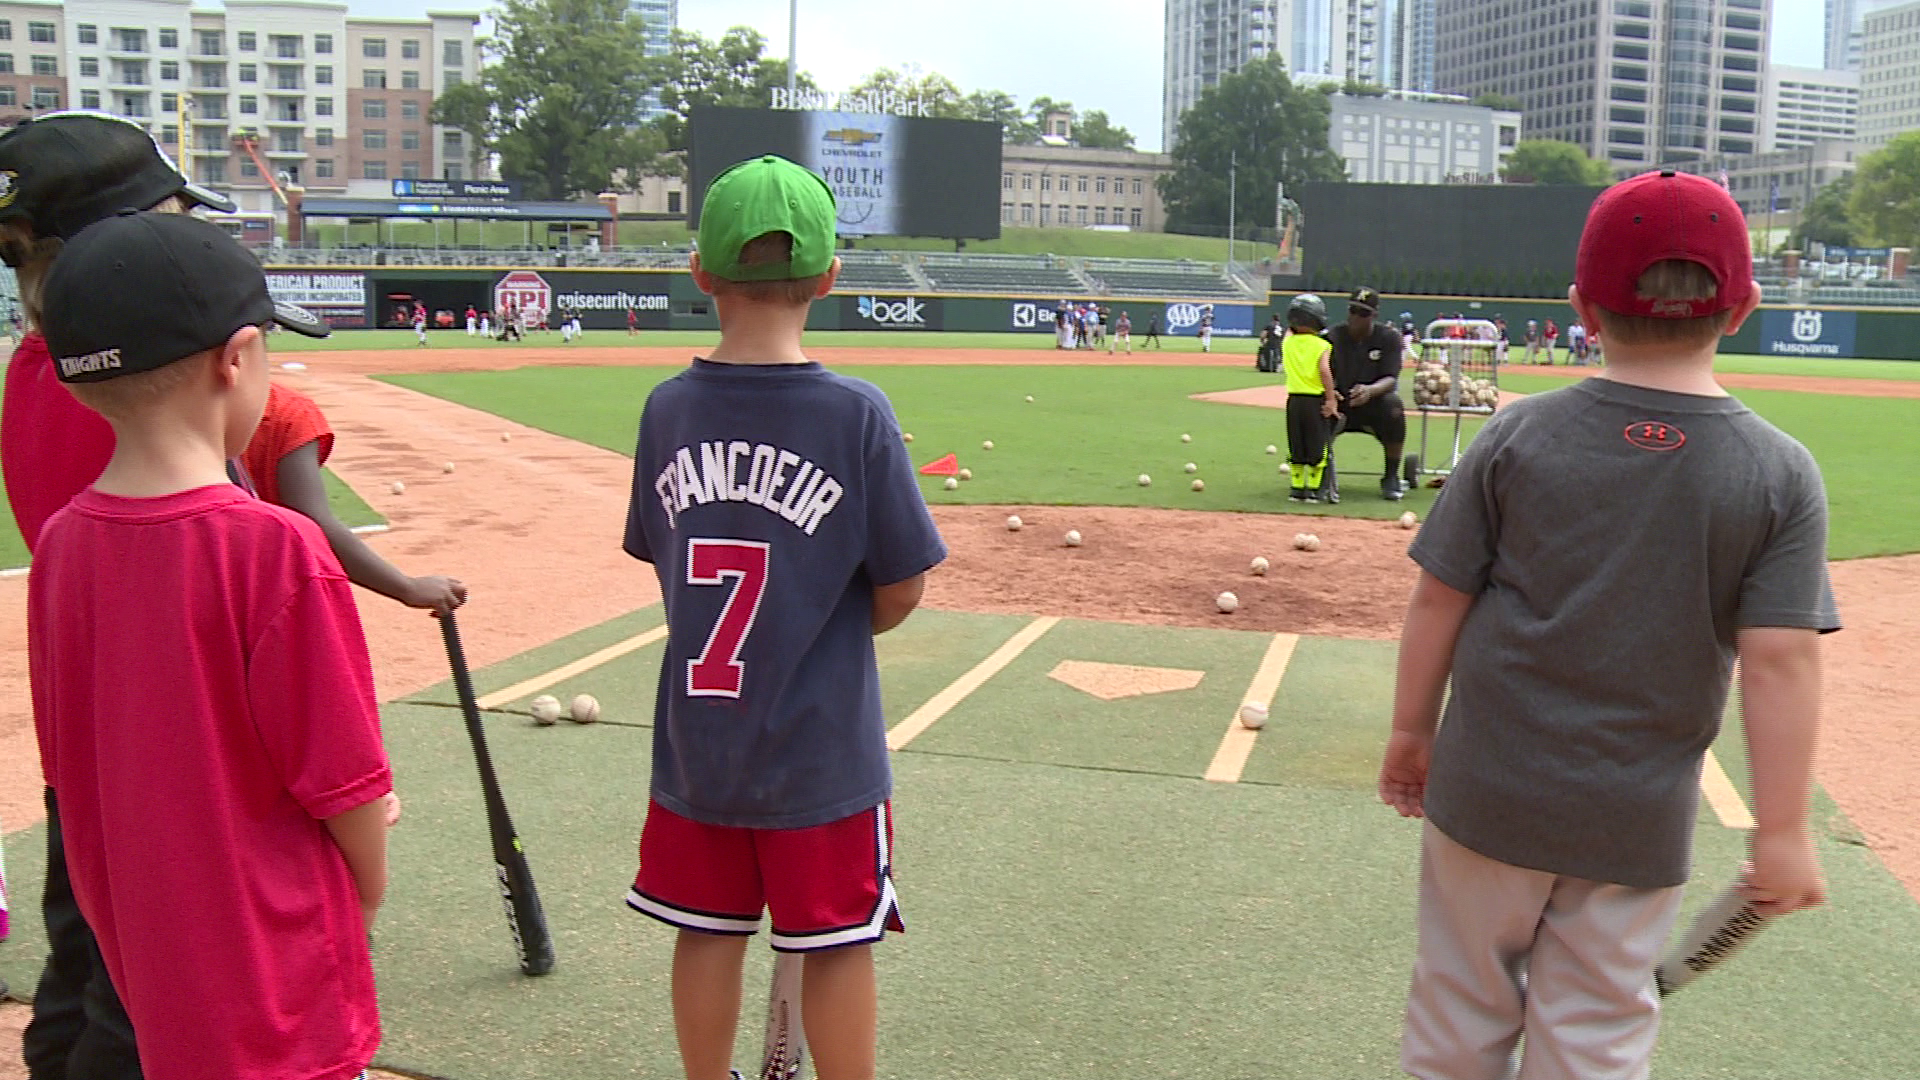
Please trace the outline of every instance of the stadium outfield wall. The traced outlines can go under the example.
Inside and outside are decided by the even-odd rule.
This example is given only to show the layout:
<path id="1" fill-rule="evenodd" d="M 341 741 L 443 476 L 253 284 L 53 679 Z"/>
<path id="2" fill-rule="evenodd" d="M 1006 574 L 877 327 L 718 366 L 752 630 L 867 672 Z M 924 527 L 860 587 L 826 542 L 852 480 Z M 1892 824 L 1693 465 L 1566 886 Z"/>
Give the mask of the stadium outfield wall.
<path id="1" fill-rule="evenodd" d="M 625 329 L 629 308 L 643 330 L 713 330 L 718 325 L 709 300 L 683 271 L 633 269 L 589 270 L 511 268 L 332 267 L 268 266 L 266 270 L 275 298 L 312 307 L 337 328 L 406 326 L 415 302 L 462 325 L 466 306 L 486 311 L 513 302 L 538 309 L 563 308 L 577 311 L 586 329 Z M 810 329 L 1051 333 L 1057 295 L 876 292 L 837 293 L 812 308 Z M 1728 341 L 1724 351 L 1768 355 L 1920 360 L 1920 309 L 1766 306 Z M 1088 297 L 1130 315 L 1137 334 L 1157 315 L 1164 333 L 1192 337 L 1202 312 L 1211 310 L 1218 337 L 1250 337 L 1275 314 L 1282 314 L 1293 293 L 1275 292 L 1264 306 L 1201 300 Z M 1505 317 L 1512 339 L 1519 340 L 1528 318 L 1567 325 L 1574 315 L 1562 300 L 1384 295 L 1382 312 L 1391 319 L 1409 311 L 1418 324 L 1461 313 L 1476 318 Z"/>

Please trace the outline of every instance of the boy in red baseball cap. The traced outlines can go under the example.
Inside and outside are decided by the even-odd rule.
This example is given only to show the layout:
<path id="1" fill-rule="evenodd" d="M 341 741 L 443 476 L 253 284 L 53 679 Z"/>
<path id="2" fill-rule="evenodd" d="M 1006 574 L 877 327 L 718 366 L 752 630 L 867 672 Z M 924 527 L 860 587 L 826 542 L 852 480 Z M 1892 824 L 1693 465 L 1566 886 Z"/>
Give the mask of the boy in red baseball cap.
<path id="1" fill-rule="evenodd" d="M 1725 190 L 1697 176 L 1660 171 L 1617 184 L 1594 203 L 1581 241 L 1570 302 L 1584 324 L 1605 329 L 1609 365 L 1596 377 L 1504 407 L 1473 441 L 1409 552 L 1422 569 L 1403 630 L 1392 730 L 1379 781 L 1381 798 L 1405 816 L 1424 817 L 1417 954 L 1402 1043 L 1402 1066 L 1416 1078 L 1509 1077 L 1524 1033 L 1519 1075 L 1530 1080 L 1636 1080 L 1647 1076 L 1660 1016 L 1653 974 L 1687 882 L 1703 755 L 1717 735 L 1737 657 L 1756 820 L 1744 886 L 1760 912 L 1776 916 L 1822 902 L 1825 887 L 1807 825 L 1819 704 L 1819 635 L 1840 628 L 1826 568 L 1826 507 L 1820 472 L 1806 449 L 1723 392 L 1712 376 L 1716 345 L 1757 307 L 1745 220 Z"/>

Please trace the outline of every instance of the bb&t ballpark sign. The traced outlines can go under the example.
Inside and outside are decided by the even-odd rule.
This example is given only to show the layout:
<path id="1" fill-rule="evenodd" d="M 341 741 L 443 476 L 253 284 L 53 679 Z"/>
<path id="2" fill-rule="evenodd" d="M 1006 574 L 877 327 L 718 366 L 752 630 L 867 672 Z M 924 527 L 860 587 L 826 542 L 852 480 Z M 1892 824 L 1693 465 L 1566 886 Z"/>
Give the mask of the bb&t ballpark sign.
<path id="1" fill-rule="evenodd" d="M 932 103 L 923 97 L 907 97 L 892 91 L 862 93 L 842 92 L 828 92 L 775 88 L 770 91 L 770 108 L 776 110 L 833 112 L 924 117 L 933 117 Z"/>

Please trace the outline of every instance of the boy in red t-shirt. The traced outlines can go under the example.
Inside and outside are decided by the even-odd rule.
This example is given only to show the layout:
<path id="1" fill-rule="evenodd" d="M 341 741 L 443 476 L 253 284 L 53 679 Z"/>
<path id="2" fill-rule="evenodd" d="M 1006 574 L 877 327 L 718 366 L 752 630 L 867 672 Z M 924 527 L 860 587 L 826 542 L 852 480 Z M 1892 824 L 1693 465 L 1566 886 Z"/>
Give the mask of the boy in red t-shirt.
<path id="1" fill-rule="evenodd" d="M 297 511 L 318 524 L 351 582 L 415 608 L 449 611 L 461 606 L 467 598 L 467 587 L 458 580 L 442 576 L 409 577 L 379 555 L 333 513 L 321 469 L 333 449 L 334 435 L 318 406 L 303 393 L 273 383 L 260 423 L 240 460 L 261 499 Z"/>
<path id="2" fill-rule="evenodd" d="M 381 1035 L 367 932 L 387 885 L 386 832 L 399 814 L 380 731 L 368 655 L 348 582 L 313 521 L 251 497 L 228 482 L 225 463 L 248 443 L 268 397 L 266 324 L 324 337 L 323 322 L 270 298 L 258 262 L 217 226 L 182 216 L 136 213 L 105 218 L 71 239 L 45 281 L 43 330 L 61 381 L 112 425 L 117 445 L 103 474 L 44 526 L 30 577 L 28 615 L 34 713 L 43 770 L 57 792 L 74 891 L 134 1024 L 147 1080 L 352 1080 L 370 1062 Z"/>

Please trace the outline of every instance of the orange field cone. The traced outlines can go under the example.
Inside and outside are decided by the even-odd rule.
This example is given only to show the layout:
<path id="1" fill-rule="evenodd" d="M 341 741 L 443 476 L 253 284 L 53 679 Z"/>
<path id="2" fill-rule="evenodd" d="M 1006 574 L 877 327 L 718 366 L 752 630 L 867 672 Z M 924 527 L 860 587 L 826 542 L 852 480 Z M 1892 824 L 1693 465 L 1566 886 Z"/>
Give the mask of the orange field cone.
<path id="1" fill-rule="evenodd" d="M 950 453 L 920 468 L 919 474 L 929 476 L 958 476 L 959 468 L 956 454 Z"/>

